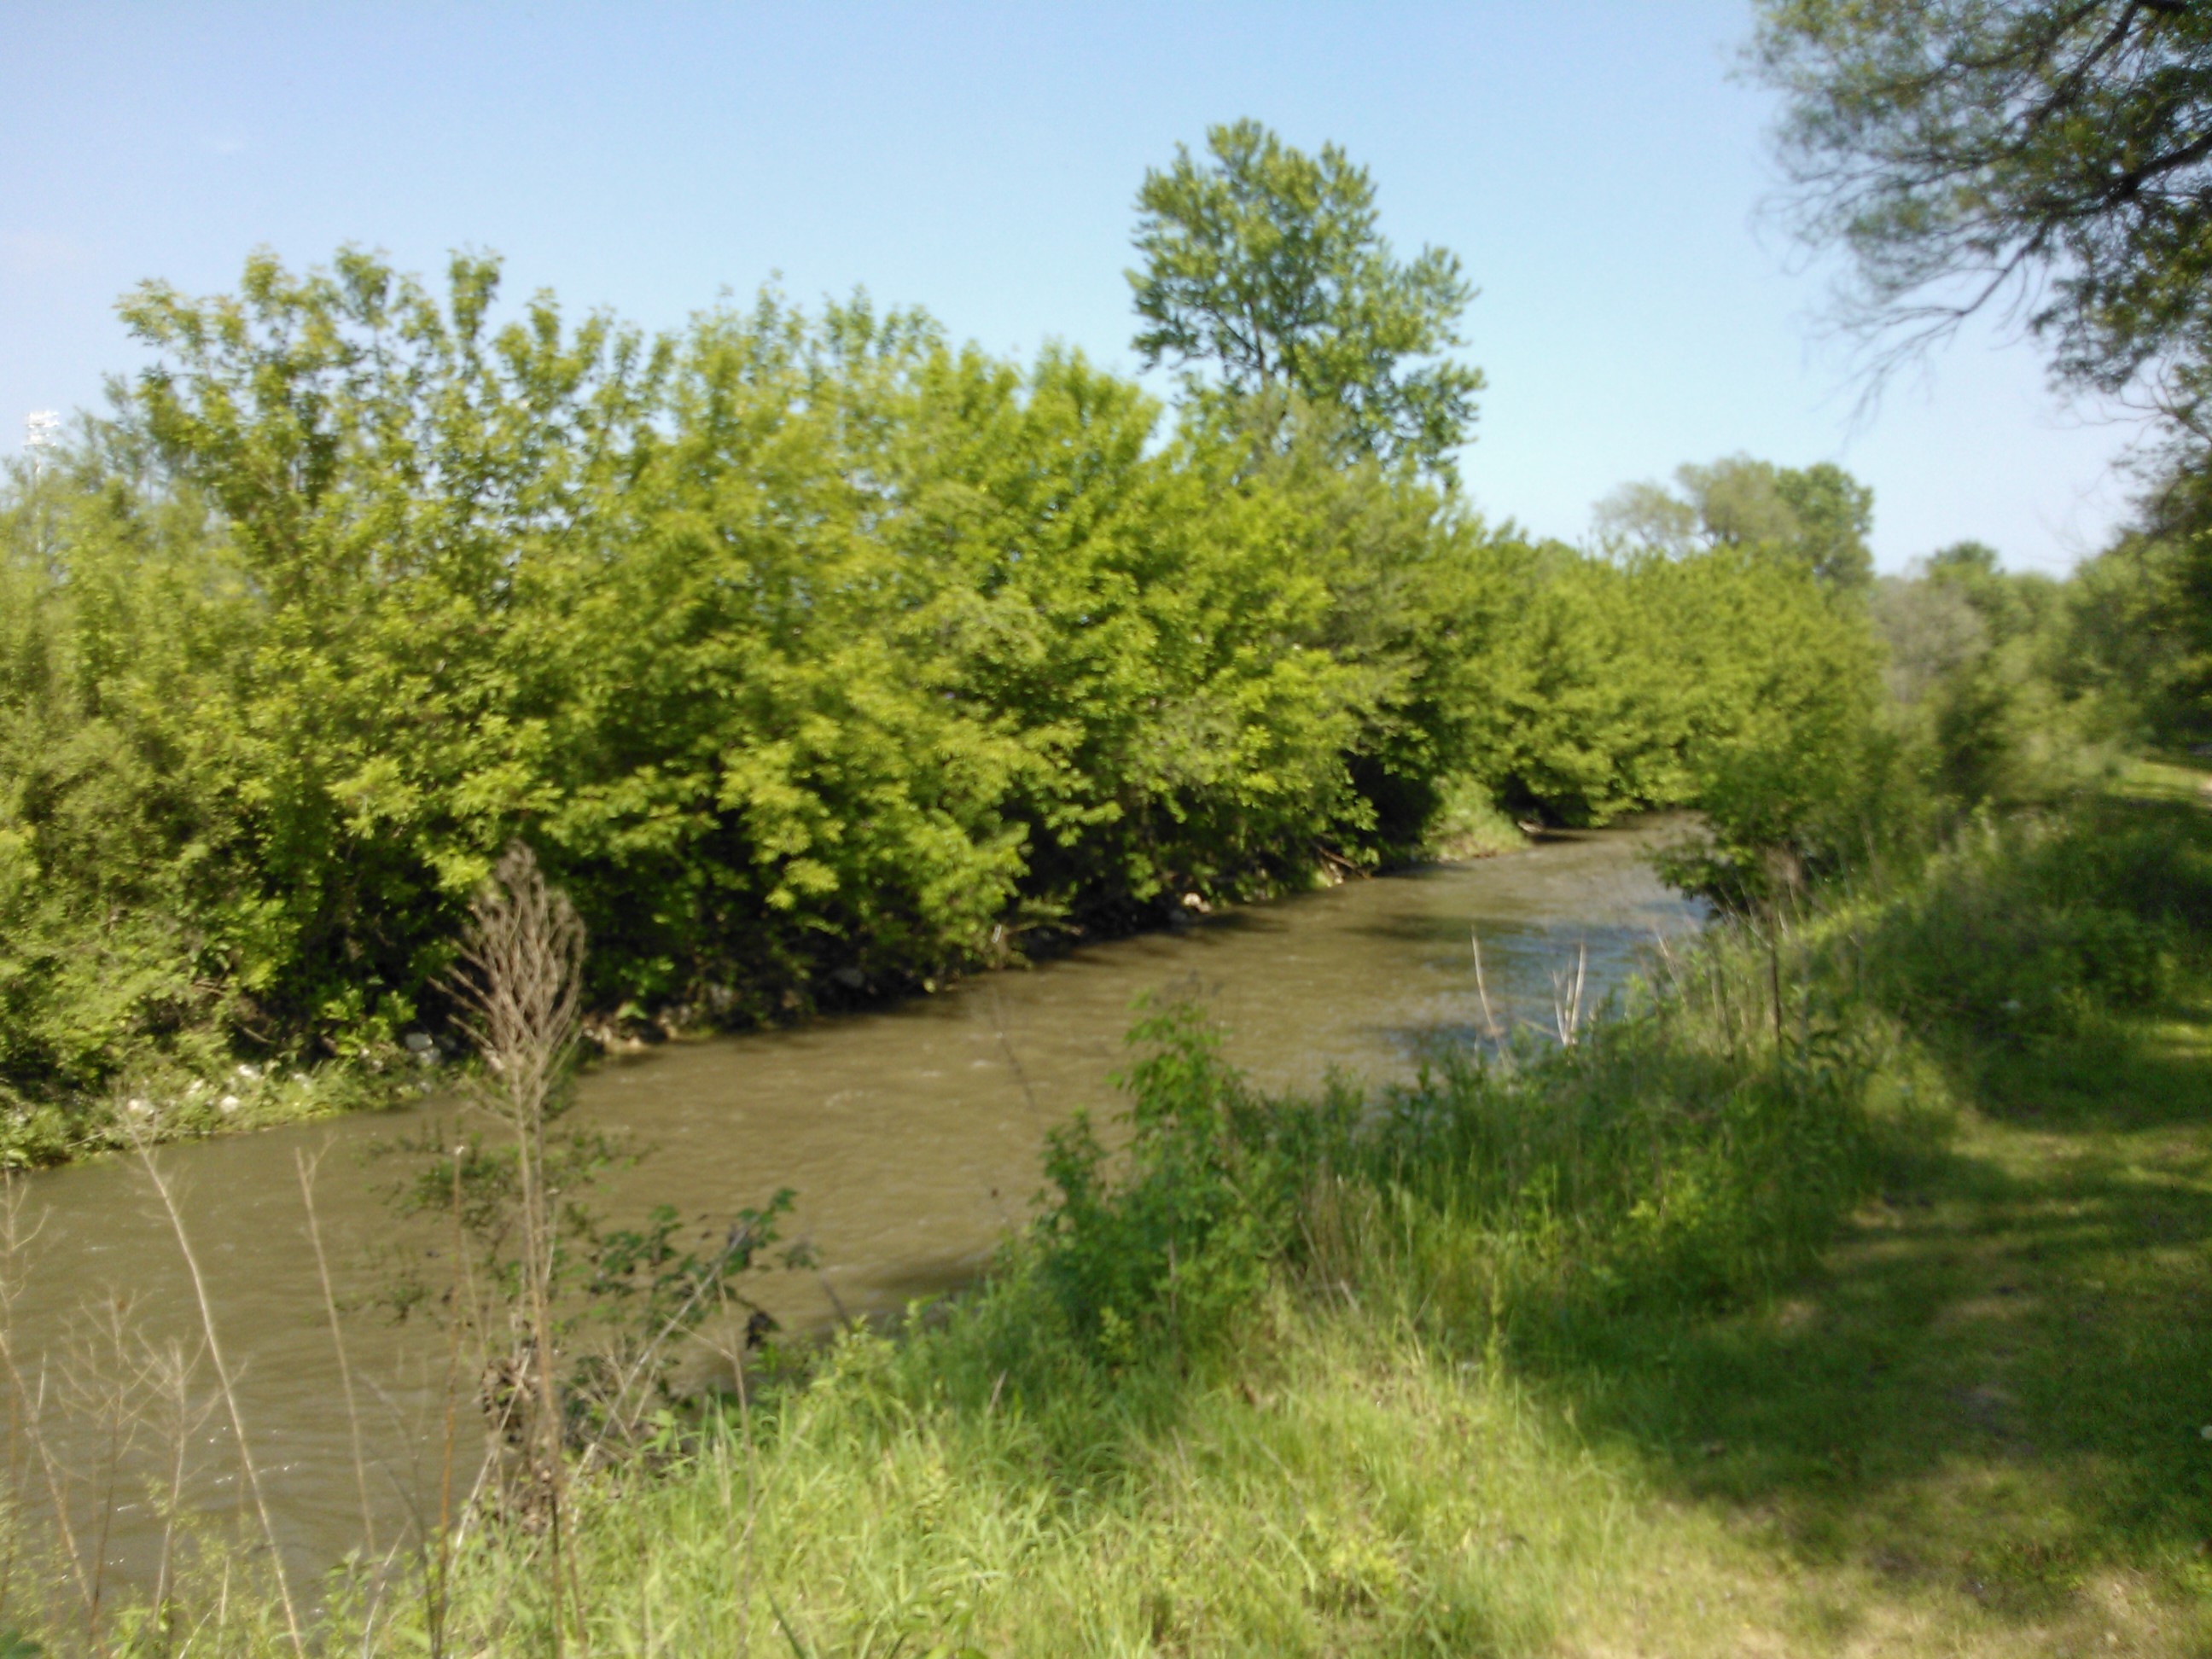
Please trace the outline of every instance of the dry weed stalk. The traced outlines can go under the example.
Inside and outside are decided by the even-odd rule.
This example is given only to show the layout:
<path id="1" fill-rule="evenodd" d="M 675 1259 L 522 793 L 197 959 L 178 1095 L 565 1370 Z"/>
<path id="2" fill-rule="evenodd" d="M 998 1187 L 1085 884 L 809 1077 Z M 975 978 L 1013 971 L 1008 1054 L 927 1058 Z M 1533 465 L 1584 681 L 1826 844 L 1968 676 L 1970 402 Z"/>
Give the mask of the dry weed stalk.
<path id="1" fill-rule="evenodd" d="M 453 1484 L 461 1354 L 461 1320 L 451 1321 L 442 1423 L 439 1519 L 434 1555 L 426 1547 L 422 1557 L 425 1620 L 431 1659 L 444 1659 L 446 1622 L 450 1606 L 451 1573 L 454 1545 Z M 451 1215 L 453 1231 L 452 1253 L 455 1280 L 452 1291 L 459 1306 L 474 1302 L 465 1230 L 461 1219 L 461 1170 L 458 1157 L 453 1164 Z"/>
<path id="2" fill-rule="evenodd" d="M 585 1631 L 580 1590 L 568 1571 L 563 1533 L 565 1480 L 562 1415 L 557 1396 L 553 1312 L 554 1211 L 546 1178 L 545 1129 L 574 1060 L 580 1027 L 585 928 L 566 895 L 548 885 L 531 850 L 519 842 L 511 845 L 472 905 L 457 971 L 447 982 L 462 1011 L 459 1019 L 488 1068 L 482 1103 L 515 1137 L 519 1175 L 522 1340 L 511 1369 L 520 1387 L 535 1394 L 525 1437 L 537 1439 L 548 1534 L 547 1566 L 553 1651 L 557 1659 L 563 1644 L 564 1609 L 573 1597 L 579 1638 Z"/>
<path id="3" fill-rule="evenodd" d="M 25 1553 L 16 1526 L 42 1498 L 54 1547 L 52 1565 L 76 1594 L 86 1651 L 107 1653 L 110 1546 L 118 1517 L 129 1507 L 126 1466 L 149 1437 L 166 1454 L 161 1476 L 148 1486 L 161 1522 L 149 1612 L 156 1629 L 167 1630 L 175 1620 L 176 1541 L 191 1449 L 219 1401 L 195 1388 L 206 1345 L 155 1344 L 139 1334 L 137 1306 L 122 1295 L 100 1297 L 85 1310 L 88 1326 L 27 1364 L 15 1339 L 15 1313 L 31 1268 L 30 1247 L 40 1227 L 24 1223 L 24 1188 L 11 1178 L 0 1182 L 0 1373 L 9 1392 L 5 1503 L 9 1525 L 0 1575 L 0 1631 L 47 1624 L 52 1609 L 16 1610 L 15 1570 Z M 60 1448 L 72 1437 L 89 1443 L 89 1465 L 77 1471 Z M 90 1505 L 86 1528 L 80 1531 L 78 1510 Z M 40 1554 L 30 1551 L 28 1568 L 40 1571 Z"/>
<path id="4" fill-rule="evenodd" d="M 377 1553 L 376 1530 L 369 1495 L 361 1420 L 351 1370 L 320 1229 L 313 1182 L 326 1146 L 312 1158 L 295 1149 L 295 1161 L 301 1191 L 306 1220 L 338 1369 L 349 1431 L 352 1458 L 362 1517 L 363 1548 L 368 1556 Z"/>
<path id="5" fill-rule="evenodd" d="M 33 1465 L 52 1510 L 67 1568 L 90 1621 L 95 1605 L 92 1579 L 76 1535 L 69 1504 L 67 1474 L 44 1427 L 50 1379 L 42 1356 L 33 1375 L 27 1375 L 15 1340 L 15 1312 L 30 1274 L 32 1248 L 46 1221 L 43 1212 L 36 1222 L 26 1222 L 27 1191 L 17 1176 L 0 1176 L 0 1370 L 4 1370 L 9 1391 L 9 1498 L 19 1500 L 30 1482 L 22 1471 Z"/>
<path id="6" fill-rule="evenodd" d="M 94 1425 L 102 1449 L 90 1489 L 96 1506 L 95 1528 L 90 1542 L 91 1580 L 87 1615 L 87 1644 L 94 1653 L 104 1650 L 100 1630 L 112 1534 L 121 1492 L 123 1463 L 141 1428 L 140 1394 L 151 1372 L 136 1362 L 130 1339 L 132 1310 L 127 1299 L 118 1294 L 99 1302 L 92 1310 L 94 1326 L 75 1363 L 65 1351 L 61 1366 L 65 1400 L 71 1414 Z"/>
<path id="7" fill-rule="evenodd" d="M 1478 928 L 1471 927 L 1470 932 L 1478 996 L 1487 1036 L 1494 1042 L 1501 1040 L 1505 1033 L 1496 1016 L 1487 994 L 1483 959 Z"/>
<path id="8" fill-rule="evenodd" d="M 171 1605 L 175 1583 L 175 1546 L 178 1521 L 182 1510 L 189 1449 L 215 1408 L 215 1401 L 196 1397 L 192 1385 L 204 1349 L 188 1355 L 181 1344 L 173 1342 L 149 1355 L 158 1411 L 157 1427 L 170 1452 L 152 1606 L 155 1620 L 165 1627 L 173 1613 Z"/>
<path id="9" fill-rule="evenodd" d="M 271 1560 L 271 1566 L 291 1647 L 304 1659 L 306 1641 L 270 1511 L 254 1459 L 230 1368 L 223 1355 L 212 1304 L 172 1184 L 162 1171 L 149 1142 L 141 1136 L 134 1147 L 169 1221 L 192 1284 L 207 1355 L 235 1438 L 246 1489 L 250 1494 Z"/>
<path id="10" fill-rule="evenodd" d="M 726 1274 L 731 1263 L 749 1261 L 763 1236 L 747 1224 L 732 1228 L 719 1254 L 701 1266 L 688 1295 L 650 1330 L 631 1353 L 609 1355 L 612 1376 L 592 1392 L 601 1425 L 579 1456 L 580 1468 L 587 1468 L 610 1453 L 619 1439 L 636 1431 L 658 1363 L 676 1338 L 696 1329 L 700 1310 L 711 1295 L 722 1320 L 728 1320 L 731 1299 Z M 846 1329 L 856 1328 L 824 1277 L 821 1282 Z M 731 1351 L 709 1343 L 718 1354 L 738 1353 L 733 1362 L 742 1372 L 742 1348 Z M 750 1322 L 744 1327 L 749 1346 L 757 1332 Z M 765 1318 L 764 1311 L 755 1308 L 754 1319 Z"/>

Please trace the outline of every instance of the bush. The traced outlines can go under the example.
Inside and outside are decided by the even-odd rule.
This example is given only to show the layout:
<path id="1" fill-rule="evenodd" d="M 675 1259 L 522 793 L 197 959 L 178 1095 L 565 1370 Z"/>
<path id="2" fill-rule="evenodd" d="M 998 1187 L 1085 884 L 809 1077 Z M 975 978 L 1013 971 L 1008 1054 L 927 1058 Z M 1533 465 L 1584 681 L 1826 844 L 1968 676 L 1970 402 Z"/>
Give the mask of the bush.
<path id="1" fill-rule="evenodd" d="M 1874 1010 L 1838 1000 L 1835 985 L 1807 986 L 1780 1047 L 1776 1046 L 1764 946 L 1753 936 L 1723 927 L 1666 976 L 1564 1046 L 1524 1042 L 1497 1054 L 1447 1056 L 1411 1084 L 1365 1097 L 1339 1087 L 1310 1099 L 1259 1099 L 1221 1060 L 1217 1039 L 1188 1006 L 1151 1012 L 1132 1036 L 1146 1051 L 1130 1072 L 1127 1150 L 1112 1158 L 1085 1121 L 1054 1138 L 1047 1169 L 1057 1189 L 1012 1279 L 1045 1297 L 1048 1325 L 1110 1367 L 1222 1354 L 1273 1275 L 1310 1273 L 1327 1288 L 1359 1281 L 1376 1295 L 1413 1297 L 1449 1326 L 1509 1329 L 1537 1341 L 1565 1312 L 1598 1317 L 1631 1307 L 1724 1304 L 1762 1294 L 1807 1265 L 1874 1177 L 1880 1136 L 1871 1092 L 1898 1053 L 1891 1026 Z"/>
<path id="2" fill-rule="evenodd" d="M 1973 825 L 1878 905 L 1844 906 L 1828 927 L 1849 932 L 1869 990 L 1889 1012 L 1923 1027 L 2013 1042 L 2074 1035 L 2104 1016 L 2153 1007 L 2172 988 L 2178 955 L 2200 945 L 2212 907 L 2212 867 L 2193 826 L 2172 816 L 2132 813 L 2122 823 L 2111 810 L 2085 805 L 2063 817 Z"/>
<path id="3" fill-rule="evenodd" d="M 1126 1364 L 1163 1346 L 1178 1353 L 1216 1342 L 1238 1314 L 1254 1304 L 1271 1265 L 1280 1257 L 1289 1236 L 1303 1160 L 1323 1139 L 1324 1117 L 1261 1099 L 1220 1056 L 1218 1036 L 1190 1004 L 1170 1003 L 1152 1008 L 1133 1027 L 1129 1040 L 1143 1052 L 1121 1081 L 1129 1096 L 1126 1152 L 1111 1159 L 1085 1115 L 1049 1135 L 1045 1172 L 1057 1191 L 1035 1227 L 1036 1267 L 1067 1330 L 1108 1362 Z"/>

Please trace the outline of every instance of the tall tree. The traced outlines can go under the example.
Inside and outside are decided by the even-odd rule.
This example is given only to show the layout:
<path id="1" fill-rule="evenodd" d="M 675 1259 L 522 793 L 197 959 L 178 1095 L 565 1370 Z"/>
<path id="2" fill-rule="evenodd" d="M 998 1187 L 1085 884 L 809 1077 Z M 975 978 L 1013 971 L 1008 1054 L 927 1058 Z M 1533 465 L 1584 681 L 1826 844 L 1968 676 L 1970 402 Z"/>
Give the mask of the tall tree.
<path id="1" fill-rule="evenodd" d="M 1887 367 L 1994 305 L 2015 307 L 2049 347 L 2062 384 L 2144 397 L 2163 415 L 2166 445 L 2140 527 L 2170 550 L 2155 562 L 2178 577 L 2158 589 L 2175 609 L 2158 617 L 2159 630 L 2187 638 L 2191 659 L 2212 659 L 2212 5 L 2185 0 L 1760 0 L 1751 63 L 1788 100 L 1778 139 L 1799 229 L 1813 244 L 1847 251 L 1855 271 L 1843 294 L 1844 319 L 1883 345 L 1875 362 Z M 2203 702 L 2160 713 L 2161 730 L 2201 729 L 2212 714 Z"/>
<path id="2" fill-rule="evenodd" d="M 1751 62 L 1788 99 L 1778 138 L 1800 230 L 1817 244 L 1848 250 L 1856 270 L 1844 296 L 1846 317 L 1899 352 L 1923 344 L 1993 302 L 2022 303 L 2066 380 L 2114 392 L 2148 370 L 2203 364 L 2212 334 L 2212 8 L 2172 0 L 1761 0 Z"/>
<path id="3" fill-rule="evenodd" d="M 1457 323 L 1474 294 L 1455 253 L 1431 246 L 1401 264 L 1378 231 L 1372 179 L 1334 144 L 1309 157 L 1254 119 L 1209 128 L 1206 161 L 1179 145 L 1173 166 L 1147 172 L 1138 196 L 1139 216 L 1133 240 L 1144 264 L 1127 273 L 1144 325 L 1133 341 L 1147 368 L 1165 362 L 1184 370 L 1190 385 L 1232 399 L 1291 392 L 1335 414 L 1346 445 L 1355 452 L 1449 475 L 1452 452 L 1468 440 L 1483 380 L 1480 370 L 1443 356 L 1463 344 Z M 1218 376 L 1209 387 L 1201 368 Z"/>

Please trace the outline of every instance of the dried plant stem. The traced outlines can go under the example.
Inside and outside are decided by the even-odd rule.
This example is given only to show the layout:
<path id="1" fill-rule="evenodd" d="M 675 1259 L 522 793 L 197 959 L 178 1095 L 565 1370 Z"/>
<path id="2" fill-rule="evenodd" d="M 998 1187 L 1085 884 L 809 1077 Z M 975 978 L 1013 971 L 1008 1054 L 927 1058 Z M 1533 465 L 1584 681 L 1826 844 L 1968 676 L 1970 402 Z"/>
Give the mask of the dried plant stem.
<path id="1" fill-rule="evenodd" d="M 489 1073 L 487 1107 L 513 1130 L 517 1152 L 520 1212 L 522 1312 L 535 1401 L 537 1455 L 543 1458 L 547 1522 L 547 1566 L 552 1653 L 559 1659 L 571 1599 L 579 1643 L 588 1643 L 581 1592 L 568 1567 L 565 1534 L 565 1449 L 558 1390 L 552 1292 L 554 1215 L 546 1178 L 544 1128 L 574 1060 L 579 1030 L 585 941 L 582 923 L 565 896 L 547 884 L 530 850 L 519 842 L 511 846 L 474 903 L 461 951 L 461 970 L 449 984 L 465 1011 L 464 1022 Z"/>
<path id="2" fill-rule="evenodd" d="M 310 1158 L 304 1152 L 295 1151 L 295 1165 L 301 1189 L 307 1231 L 316 1263 L 325 1309 L 338 1367 L 350 1438 L 350 1446 L 362 1522 L 364 1549 L 372 1556 L 378 1550 L 373 1509 L 369 1498 L 360 1414 L 326 1255 L 321 1237 L 313 1183 L 323 1152 Z"/>
<path id="3" fill-rule="evenodd" d="M 729 1296 L 723 1282 L 726 1267 L 739 1251 L 751 1247 L 749 1231 L 733 1231 L 720 1254 L 700 1272 L 690 1292 L 642 1345 L 626 1365 L 605 1398 L 603 1425 L 580 1457 L 580 1464 L 588 1468 L 605 1449 L 618 1427 L 629 1422 L 631 1396 L 650 1376 L 650 1367 L 672 1338 L 690 1327 L 692 1317 L 710 1286 L 726 1311 Z M 823 1285 L 833 1305 L 848 1330 L 853 1322 L 824 1278 Z"/>
<path id="4" fill-rule="evenodd" d="M 1046 1121 L 1030 1079 L 1009 1038 L 1000 988 L 994 981 L 987 988 L 996 1041 L 1021 1091 L 1032 1118 L 1040 1124 Z"/>
<path id="5" fill-rule="evenodd" d="M 87 1643 L 96 1654 L 106 1650 L 99 1632 L 109 1545 L 120 1486 L 121 1463 L 126 1439 L 125 1429 L 131 1414 L 129 1397 L 131 1366 L 126 1357 L 125 1329 L 129 1311 L 120 1297 L 109 1300 L 105 1308 L 106 1363 L 96 1358 L 91 1363 L 95 1374 L 103 1373 L 96 1411 L 106 1429 L 106 1455 L 97 1486 L 100 1500 L 99 1523 L 92 1550 L 93 1567 L 87 1630 Z"/>
<path id="6" fill-rule="evenodd" d="M 37 1464 L 70 1571 L 89 1617 L 95 1595 L 70 1513 L 66 1477 L 43 1431 L 43 1417 L 47 1392 L 47 1375 L 42 1358 L 33 1388 L 24 1374 L 13 1339 L 15 1310 L 27 1275 L 27 1252 L 44 1221 L 26 1230 L 22 1220 L 25 1191 L 15 1176 L 9 1176 L 0 1199 L 0 1368 L 4 1368 L 11 1393 L 11 1431 L 20 1435 L 21 1453 Z M 11 1448 L 11 1466 L 17 1461 Z"/>
<path id="7" fill-rule="evenodd" d="M 544 1188 L 542 1112 L 518 1120 L 524 1219 L 526 1306 L 547 1493 L 549 1588 L 552 1614 L 552 1653 L 561 1659 L 565 1604 L 563 1513 L 565 1493 L 565 1452 L 555 1376 L 550 1285 L 551 1247 L 548 1199 Z"/>
<path id="8" fill-rule="evenodd" d="M 155 1617 L 166 1627 L 173 1577 L 173 1557 L 177 1518 L 181 1510 L 187 1453 L 194 1433 L 210 1406 L 195 1414 L 191 1396 L 191 1378 L 197 1362 L 187 1360 L 180 1346 L 172 1345 L 161 1370 L 163 1392 L 172 1413 L 167 1427 L 171 1438 L 171 1462 L 159 1552 L 154 1603 Z"/>
<path id="9" fill-rule="evenodd" d="M 747 1495 L 743 1525 L 738 1524 L 731 1482 L 731 1462 L 726 1416 L 720 1419 L 722 1441 L 719 1486 L 726 1527 L 730 1540 L 738 1626 L 738 1652 L 751 1653 L 752 1542 L 758 1494 L 744 1346 L 737 1342 L 719 1350 L 731 1364 L 739 1406 L 739 1431 L 744 1441 Z M 718 1282 L 716 1287 L 722 1329 L 729 1328 L 730 1304 L 726 1287 Z"/>
<path id="10" fill-rule="evenodd" d="M 1478 929 L 1471 927 L 1470 932 L 1478 996 L 1487 1036 L 1493 1042 L 1499 1040 L 1504 1033 L 1487 995 L 1483 960 Z"/>
<path id="11" fill-rule="evenodd" d="M 444 1386 L 438 1520 L 434 1539 L 423 1538 L 421 1559 L 425 1628 L 430 1659 L 444 1659 L 446 1626 L 449 1608 L 452 1561 L 456 1530 L 453 1497 L 462 1338 L 465 1320 L 476 1313 L 475 1288 L 470 1270 L 462 1216 L 462 1173 L 459 1148 L 453 1162 L 450 1209 L 453 1281 L 449 1293 L 453 1316 L 448 1320 L 449 1344 Z"/>
<path id="12" fill-rule="evenodd" d="M 304 1659 L 306 1649 L 304 1636 L 276 1534 L 251 1447 L 231 1370 L 222 1353 L 216 1323 L 201 1268 L 186 1230 L 171 1184 L 162 1173 L 149 1144 L 141 1138 L 135 1148 L 167 1217 L 192 1284 L 206 1349 L 235 1439 L 245 1483 L 251 1495 L 268 1548 L 289 1640 L 295 1652 Z"/>

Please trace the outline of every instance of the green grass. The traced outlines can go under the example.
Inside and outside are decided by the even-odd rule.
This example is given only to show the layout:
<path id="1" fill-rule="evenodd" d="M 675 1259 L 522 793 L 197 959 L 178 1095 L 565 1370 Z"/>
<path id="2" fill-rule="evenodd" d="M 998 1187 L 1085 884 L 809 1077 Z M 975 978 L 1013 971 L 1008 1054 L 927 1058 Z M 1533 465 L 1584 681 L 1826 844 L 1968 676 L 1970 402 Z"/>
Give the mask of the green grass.
<path id="1" fill-rule="evenodd" d="M 1553 1391 L 1598 1437 L 1623 1447 L 1670 1497 L 1719 1519 L 1761 1558 L 1760 1577 L 1795 1631 L 1790 1650 L 2087 1652 L 2116 1636 L 2129 1652 L 2187 1654 L 2212 1649 L 2212 1579 L 2203 1553 L 2212 1522 L 2212 1306 L 2205 1295 L 2212 1216 L 2212 1025 L 2199 1008 L 2102 1032 L 2075 1048 L 1978 1066 L 1950 1144 L 1899 1164 L 1805 1281 L 1767 1304 L 1723 1318 L 1621 1325 L 1556 1373 Z"/>
<path id="2" fill-rule="evenodd" d="M 1126 1377 L 1122 1392 L 1030 1403 L 996 1390 L 954 1338 L 848 1343 L 764 1438 L 750 1613 L 737 1601 L 747 1468 L 732 1448 L 678 1480 L 611 1500 L 586 1533 L 585 1570 L 601 1616 L 595 1651 L 686 1653 L 783 1648 L 779 1608 L 803 1651 L 1050 1653 L 1771 1653 L 2196 1654 L 2212 1647 L 2212 1581 L 2201 1549 L 2212 1510 L 2212 1321 L 2203 1250 L 2212 1233 L 2212 1026 L 2190 1012 L 2104 1031 L 2094 1073 L 2001 1064 L 1965 1099 L 1950 1142 L 1898 1153 L 1813 1271 L 1733 1310 L 1626 1312 L 1517 1343 L 1421 1312 L 1411 1285 L 1280 1281 L 1231 1361 L 1194 1377 Z M 469 1599 L 477 1610 L 527 1604 L 526 1563 L 495 1556 Z"/>
<path id="3" fill-rule="evenodd" d="M 2212 782 L 2199 763 L 2191 757 L 2139 757 L 2125 763 L 2117 783 L 2117 792 L 2128 798 L 2147 800 L 2202 800 L 2206 787 Z"/>
<path id="4" fill-rule="evenodd" d="M 2212 834 L 2197 810 L 2148 801 L 1990 835 L 1834 902 L 1785 952 L 1785 1044 L 1778 1056 L 1759 941 L 1724 935 L 1568 1054 L 1442 1074 L 1389 1102 L 1256 1103 L 1218 1072 L 1200 1032 L 1158 1019 L 1134 1081 L 1141 1135 L 1129 1160 L 1098 1162 L 1069 1141 L 1054 1164 L 1073 1198 L 976 1293 L 892 1336 L 853 1334 L 764 1392 L 667 1423 L 664 1441 L 580 1492 L 572 1558 L 592 1654 L 2200 1654 L 2212 1650 L 2212 981 L 2199 924 Z M 543 1537 L 477 1531 L 457 1561 L 443 1652 L 545 1651 Z M 331 1650 L 428 1653 L 420 1585 L 402 1574 L 338 1593 L 326 1618 Z M 276 1651 L 266 1603 L 239 1593 L 239 1558 L 215 1551 L 184 1596 L 199 1633 L 172 1652 Z M 1997 917 L 2027 972 L 2083 976 L 2027 1007 L 2000 972 L 1953 983 L 1978 918 Z M 2112 975 L 2076 948 L 2107 938 L 2156 951 L 2150 969 Z"/>
<path id="5" fill-rule="evenodd" d="M 1443 860 L 1464 860 L 1493 856 L 1527 846 L 1528 839 L 1510 815 L 1498 806 L 1488 791 L 1470 778 L 1452 779 L 1445 787 L 1440 807 L 1426 835 L 1425 851 L 1428 856 Z"/>

